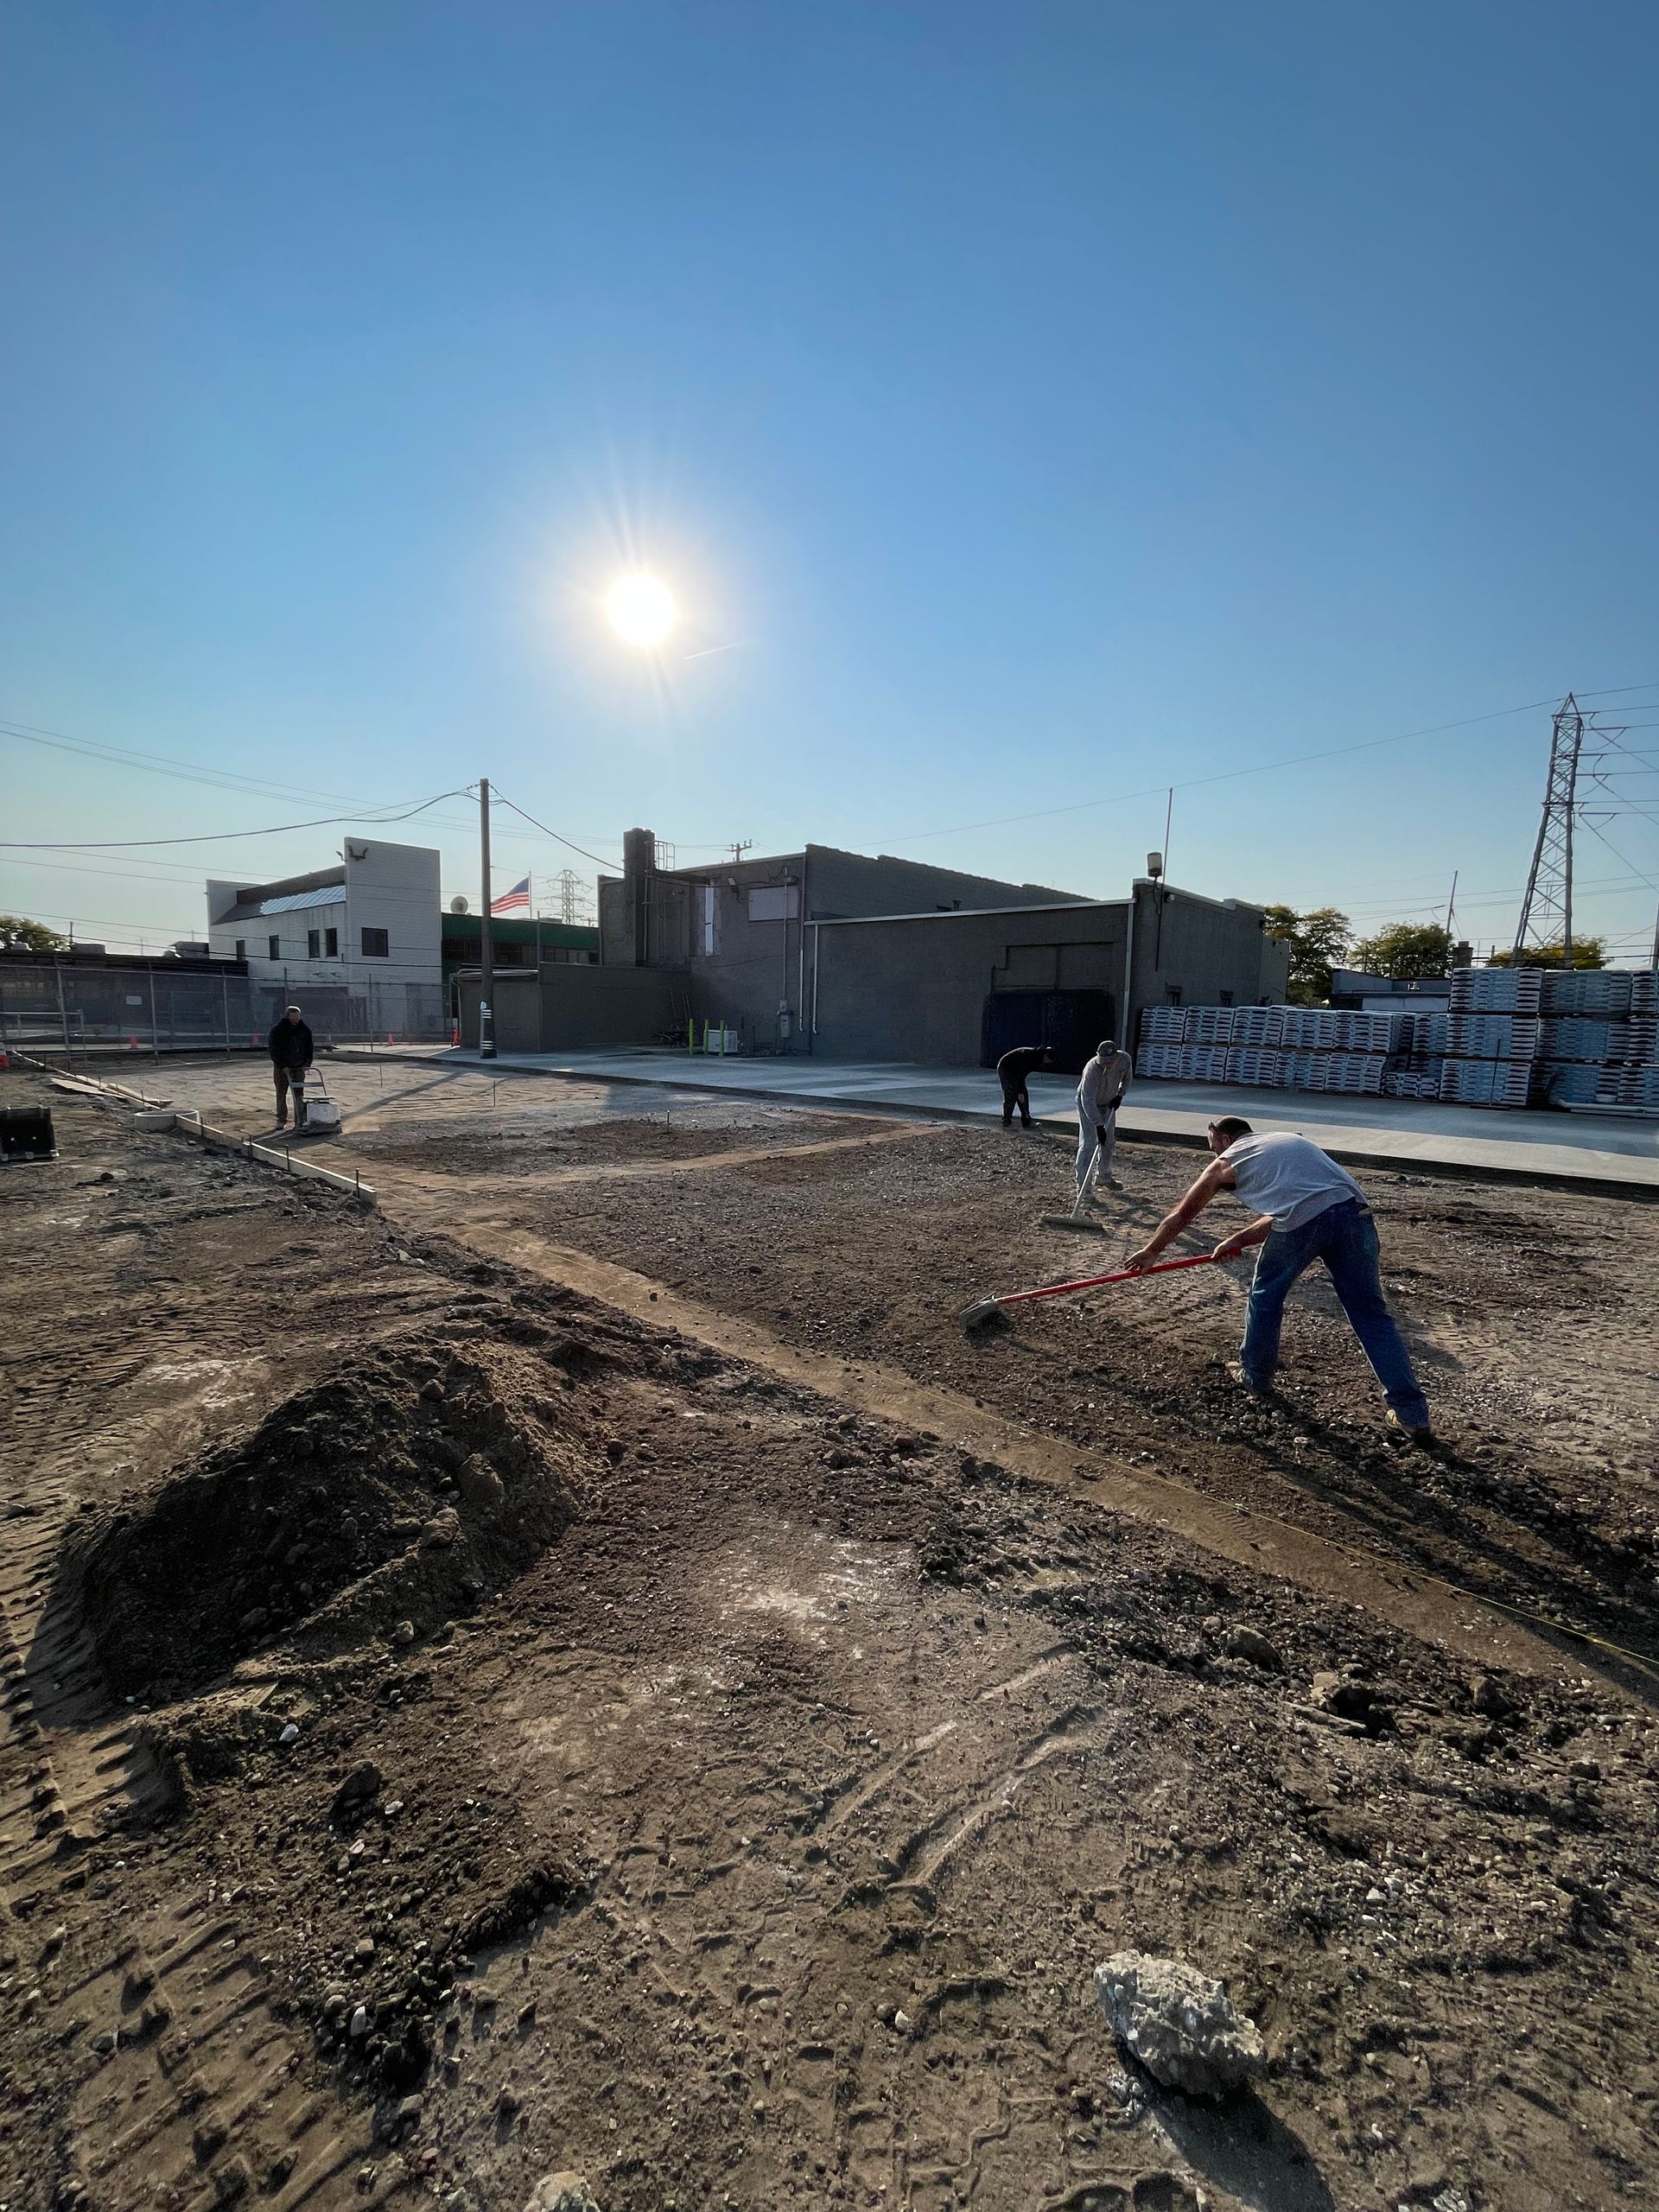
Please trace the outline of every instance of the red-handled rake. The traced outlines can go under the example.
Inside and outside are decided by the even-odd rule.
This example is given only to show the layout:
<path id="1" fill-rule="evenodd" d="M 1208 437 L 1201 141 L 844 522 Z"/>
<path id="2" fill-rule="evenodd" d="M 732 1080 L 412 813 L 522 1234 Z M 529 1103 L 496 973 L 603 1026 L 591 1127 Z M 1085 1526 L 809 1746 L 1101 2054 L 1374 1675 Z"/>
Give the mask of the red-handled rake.
<path id="1" fill-rule="evenodd" d="M 1121 1282 L 1213 1263 L 1214 1253 L 1206 1253 L 1158 1262 L 1141 1269 L 1122 1268 L 1094 1277 L 1072 1280 L 975 1300 L 962 1311 L 958 1319 L 965 1329 L 981 1324 L 1003 1307 L 1023 1301 L 1070 1294 Z"/>

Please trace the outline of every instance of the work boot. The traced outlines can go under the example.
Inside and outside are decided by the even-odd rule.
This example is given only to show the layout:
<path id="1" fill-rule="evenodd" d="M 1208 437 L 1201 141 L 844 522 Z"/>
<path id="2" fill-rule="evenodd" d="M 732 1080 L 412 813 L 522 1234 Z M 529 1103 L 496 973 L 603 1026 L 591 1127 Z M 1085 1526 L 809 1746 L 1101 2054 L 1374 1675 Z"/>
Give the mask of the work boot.
<path id="1" fill-rule="evenodd" d="M 1262 1389 L 1251 1382 L 1239 1361 L 1224 1363 L 1223 1372 L 1228 1382 L 1244 1394 L 1259 1402 L 1268 1402 L 1274 1395 L 1272 1389 Z"/>
<path id="2" fill-rule="evenodd" d="M 1427 1446 L 1434 1442 L 1434 1433 L 1430 1425 L 1412 1426 L 1404 1421 L 1398 1413 L 1390 1408 L 1386 1415 L 1387 1425 L 1404 1439 L 1418 1446 Z"/>

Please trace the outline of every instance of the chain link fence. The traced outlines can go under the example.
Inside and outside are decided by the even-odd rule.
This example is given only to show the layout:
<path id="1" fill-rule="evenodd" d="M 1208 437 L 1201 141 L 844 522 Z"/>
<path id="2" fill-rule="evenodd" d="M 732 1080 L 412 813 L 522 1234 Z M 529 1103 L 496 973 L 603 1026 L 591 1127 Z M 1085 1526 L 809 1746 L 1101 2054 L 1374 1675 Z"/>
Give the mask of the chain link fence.
<path id="1" fill-rule="evenodd" d="M 129 1050 L 149 1053 L 264 1050 L 268 1033 L 289 1003 L 299 1003 L 318 1045 L 348 1042 L 448 1043 L 452 1031 L 447 990 L 442 985 L 386 982 L 289 988 L 240 976 L 116 969 L 77 963 L 0 963 L 0 1046 L 73 1060 Z"/>

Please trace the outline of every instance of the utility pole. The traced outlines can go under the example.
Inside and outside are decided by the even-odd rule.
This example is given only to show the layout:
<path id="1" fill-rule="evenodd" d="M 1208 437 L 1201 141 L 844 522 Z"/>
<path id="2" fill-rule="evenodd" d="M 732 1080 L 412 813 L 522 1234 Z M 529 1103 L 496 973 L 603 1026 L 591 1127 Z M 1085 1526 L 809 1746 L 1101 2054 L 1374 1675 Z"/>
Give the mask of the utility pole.
<path id="1" fill-rule="evenodd" d="M 1572 968 L 1573 834 L 1576 805 L 1576 780 L 1585 728 L 1585 720 L 1570 692 L 1554 715 L 1548 771 L 1538 836 L 1512 950 L 1513 964 L 1521 966 L 1528 944 L 1540 947 L 1551 942 L 1559 930 L 1564 969 Z"/>
<path id="2" fill-rule="evenodd" d="M 480 1058 L 497 1058 L 494 1033 L 493 996 L 493 963 L 491 925 L 492 884 L 490 848 L 490 799 L 488 779 L 480 779 L 480 869 L 482 895 L 480 918 L 480 976 L 479 1023 L 479 1051 Z"/>
<path id="3" fill-rule="evenodd" d="M 1448 943 L 1448 954 L 1452 940 L 1452 934 L 1455 909 L 1455 894 L 1459 872 L 1454 869 L 1448 901 L 1445 929 Z"/>

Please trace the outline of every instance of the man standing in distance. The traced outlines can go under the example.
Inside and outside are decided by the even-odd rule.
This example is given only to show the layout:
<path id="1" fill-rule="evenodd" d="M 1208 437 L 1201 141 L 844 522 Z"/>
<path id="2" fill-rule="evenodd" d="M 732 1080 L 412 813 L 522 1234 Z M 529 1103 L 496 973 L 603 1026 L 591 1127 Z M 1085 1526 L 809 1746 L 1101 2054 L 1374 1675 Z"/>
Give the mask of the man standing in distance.
<path id="1" fill-rule="evenodd" d="M 1076 1183 L 1079 1205 L 1087 1184 L 1090 1165 L 1098 1151 L 1100 1156 L 1096 1185 L 1116 1192 L 1122 1187 L 1111 1175 L 1116 1135 L 1116 1113 L 1129 1084 L 1133 1067 L 1128 1053 L 1119 1050 L 1114 1039 L 1103 1039 L 1084 1069 L 1077 1094 L 1080 1141 L 1076 1161 Z"/>
<path id="2" fill-rule="evenodd" d="M 1005 1052 L 995 1065 L 1002 1095 L 1002 1124 L 1011 1128 L 1014 1112 L 1017 1107 L 1025 1129 L 1033 1127 L 1027 1088 L 1028 1076 L 1035 1070 L 1052 1065 L 1053 1052 L 1047 1046 L 1017 1047 Z"/>
<path id="3" fill-rule="evenodd" d="M 297 1076 L 302 1084 L 304 1074 L 314 1063 L 314 1038 L 297 1006 L 289 1006 L 269 1033 L 268 1046 L 272 1064 L 276 1100 L 277 1128 L 287 1127 L 289 1088 Z M 296 1100 L 296 1127 L 299 1124 L 299 1106 Z"/>
<path id="4" fill-rule="evenodd" d="M 1317 1259 L 1324 1262 L 1342 1306 L 1387 1396 L 1389 1424 L 1420 1442 L 1433 1440 L 1427 1405 L 1380 1286 L 1378 1236 L 1374 1219 L 1358 1183 L 1311 1141 L 1288 1132 L 1256 1135 L 1247 1121 L 1226 1116 L 1209 1125 L 1208 1143 L 1214 1158 L 1147 1242 L 1125 1264 L 1138 1270 L 1147 1267 L 1222 1190 L 1232 1189 L 1257 1217 L 1217 1244 L 1212 1257 L 1220 1262 L 1261 1245 L 1249 1302 L 1245 1334 L 1237 1363 L 1228 1371 L 1249 1394 L 1269 1395 L 1278 1359 L 1283 1306 L 1293 1282 Z"/>

